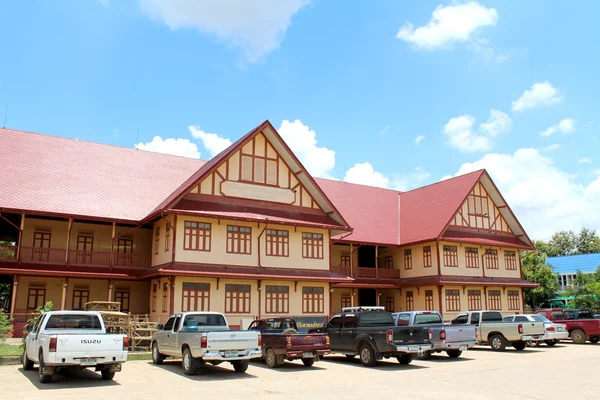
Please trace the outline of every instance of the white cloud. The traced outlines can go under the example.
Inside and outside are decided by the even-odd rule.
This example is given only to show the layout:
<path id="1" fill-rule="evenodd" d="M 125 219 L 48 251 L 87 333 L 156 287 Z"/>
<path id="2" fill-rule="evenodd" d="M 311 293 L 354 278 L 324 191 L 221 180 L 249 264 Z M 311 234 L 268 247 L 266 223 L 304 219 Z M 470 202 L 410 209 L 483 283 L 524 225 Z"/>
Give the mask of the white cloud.
<path id="1" fill-rule="evenodd" d="M 425 140 L 425 136 L 424 135 L 420 135 L 418 136 L 414 139 L 414 143 L 417 145 L 419 145 L 424 138 Z"/>
<path id="2" fill-rule="evenodd" d="M 159 136 L 155 136 L 151 142 L 143 143 L 138 143 L 135 147 L 136 149 L 186 157 L 193 158 L 200 158 L 200 153 L 196 144 L 191 142 L 187 139 L 176 138 L 171 138 L 163 139 Z"/>
<path id="3" fill-rule="evenodd" d="M 597 206 L 600 201 L 600 176 L 587 186 L 577 182 L 574 176 L 568 174 L 557 167 L 552 158 L 542 155 L 537 149 L 523 148 L 512 154 L 487 154 L 476 162 L 463 164 L 459 169 L 457 175 L 485 168 L 492 178 L 529 235 L 536 239 L 547 239 L 555 232 L 561 230 L 578 230 L 584 226 L 594 229 L 600 229 L 600 211 Z"/>
<path id="4" fill-rule="evenodd" d="M 540 151 L 554 151 L 559 149 L 560 147 L 560 145 L 555 143 L 545 147 L 541 148 Z"/>
<path id="5" fill-rule="evenodd" d="M 298 119 L 292 122 L 288 120 L 283 120 L 278 132 L 311 175 L 318 177 L 331 178 L 335 164 L 335 151 L 329 149 L 324 147 L 317 147 L 316 133 Z"/>
<path id="6" fill-rule="evenodd" d="M 520 98 L 512 102 L 512 111 L 522 111 L 528 109 L 539 107 L 548 106 L 558 103 L 564 98 L 561 92 L 550 84 L 550 82 L 546 81 L 544 82 L 538 82 L 533 84 L 531 88 L 523 93 Z"/>
<path id="7" fill-rule="evenodd" d="M 189 0 L 140 0 L 140 7 L 151 17 L 162 21 L 172 29 L 194 28 L 203 33 L 215 35 L 219 39 L 242 49 L 249 61 L 253 62 L 260 61 L 265 55 L 278 48 L 291 22 L 292 16 L 309 3 L 309 0 L 229 0 L 211 1 Z"/>
<path id="8" fill-rule="evenodd" d="M 576 122 L 573 118 L 567 118 L 561 120 L 558 124 L 550 127 L 540 133 L 541 136 L 549 136 L 557 132 L 564 133 L 562 134 L 567 134 L 571 133 L 575 130 L 575 126 Z"/>
<path id="9" fill-rule="evenodd" d="M 392 188 L 401 191 L 405 191 L 413 189 L 419 186 L 429 178 L 432 175 L 422 167 L 418 166 L 408 173 L 395 176 L 393 178 L 390 185 Z"/>
<path id="10" fill-rule="evenodd" d="M 466 42 L 474 38 L 482 27 L 495 25 L 499 19 L 498 12 L 493 8 L 487 8 L 475 2 L 472 1 L 464 4 L 455 4 L 448 6 L 439 5 L 433 12 L 432 17 L 428 24 L 415 29 L 414 25 L 408 21 L 398 32 L 396 37 L 409 43 L 420 49 L 427 50 L 433 50 L 447 47 L 454 42 Z"/>
<path id="11" fill-rule="evenodd" d="M 493 145 L 492 139 L 510 130 L 513 124 L 512 119 L 506 114 L 497 110 L 491 110 L 490 115 L 488 120 L 479 125 L 479 133 L 475 132 L 474 128 L 475 124 L 475 118 L 471 115 L 467 114 L 452 118 L 448 122 L 444 127 L 443 131 L 447 136 L 451 146 L 463 152 L 467 152 L 486 151 L 491 149 Z"/>
<path id="12" fill-rule="evenodd" d="M 591 159 L 587 157 L 584 157 L 580 159 L 579 158 L 578 163 L 583 163 L 581 164 L 585 163 L 590 164 L 592 163 L 592 160 Z"/>
<path id="13" fill-rule="evenodd" d="M 513 122 L 511 118 L 506 114 L 498 110 L 491 110 L 489 119 L 485 122 L 481 124 L 479 128 L 481 132 L 486 134 L 491 137 L 496 137 L 501 134 L 508 132 L 513 127 Z"/>
<path id="14" fill-rule="evenodd" d="M 375 171 L 373 167 L 370 163 L 367 162 L 363 163 L 357 163 L 346 172 L 344 179 L 345 182 L 360 184 L 378 187 L 387 188 L 389 183 L 389 178 L 380 173 Z"/>
<path id="15" fill-rule="evenodd" d="M 223 151 L 233 143 L 229 139 L 220 137 L 218 134 L 212 133 L 208 133 L 201 130 L 199 126 L 190 125 L 188 129 L 192 135 L 194 137 L 201 140 L 205 149 L 209 152 L 211 158 Z"/>

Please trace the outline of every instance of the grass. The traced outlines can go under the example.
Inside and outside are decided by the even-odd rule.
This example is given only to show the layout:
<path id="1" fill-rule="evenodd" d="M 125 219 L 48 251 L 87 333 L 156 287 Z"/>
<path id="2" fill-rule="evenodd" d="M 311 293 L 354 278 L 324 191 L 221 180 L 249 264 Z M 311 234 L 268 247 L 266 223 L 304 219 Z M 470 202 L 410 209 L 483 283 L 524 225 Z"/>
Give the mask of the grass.
<path id="1" fill-rule="evenodd" d="M 129 352 L 128 355 L 128 361 L 148 361 L 152 359 L 151 353 L 135 353 Z"/>
<path id="2" fill-rule="evenodd" d="M 0 357 L 5 356 L 21 356 L 21 355 L 23 351 L 20 345 L 11 345 L 4 343 L 0 343 Z"/>

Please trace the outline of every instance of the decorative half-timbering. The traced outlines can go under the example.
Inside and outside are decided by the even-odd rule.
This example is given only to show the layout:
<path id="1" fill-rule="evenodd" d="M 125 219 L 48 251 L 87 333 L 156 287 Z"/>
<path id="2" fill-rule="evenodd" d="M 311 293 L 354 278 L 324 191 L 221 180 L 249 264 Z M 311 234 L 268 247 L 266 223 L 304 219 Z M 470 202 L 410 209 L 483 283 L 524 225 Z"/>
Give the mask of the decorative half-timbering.
<path id="1" fill-rule="evenodd" d="M 513 233 L 505 219 L 496 205 L 480 181 L 474 187 L 461 207 L 453 219 L 450 225 L 466 228 L 474 228 L 480 230 L 484 230 L 492 232 L 500 232 L 509 234 Z"/>

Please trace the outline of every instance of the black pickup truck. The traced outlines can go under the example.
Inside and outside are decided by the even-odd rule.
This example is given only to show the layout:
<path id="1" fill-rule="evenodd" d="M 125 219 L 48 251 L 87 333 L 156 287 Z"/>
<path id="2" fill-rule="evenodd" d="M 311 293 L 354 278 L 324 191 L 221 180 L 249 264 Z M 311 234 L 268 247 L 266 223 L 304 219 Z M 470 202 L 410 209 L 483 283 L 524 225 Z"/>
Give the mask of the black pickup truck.
<path id="1" fill-rule="evenodd" d="M 344 354 L 350 359 L 359 354 L 362 365 L 369 367 L 373 366 L 383 358 L 396 357 L 401 364 L 409 364 L 415 355 L 432 349 L 429 328 L 417 326 L 411 327 L 405 327 L 395 326 L 392 313 L 381 310 L 358 310 L 350 312 L 344 312 L 334 315 L 324 328 L 312 330 L 312 332 L 326 332 L 330 338 L 331 352 Z"/>

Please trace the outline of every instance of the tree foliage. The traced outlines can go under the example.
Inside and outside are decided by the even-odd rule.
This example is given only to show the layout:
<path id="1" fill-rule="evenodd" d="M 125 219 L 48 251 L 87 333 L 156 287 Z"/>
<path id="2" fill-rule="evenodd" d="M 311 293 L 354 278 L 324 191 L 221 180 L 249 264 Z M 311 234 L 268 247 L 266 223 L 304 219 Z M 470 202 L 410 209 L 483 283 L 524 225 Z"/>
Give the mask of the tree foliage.
<path id="1" fill-rule="evenodd" d="M 562 231 L 554 233 L 548 242 L 540 241 L 535 241 L 534 244 L 537 249 L 545 254 L 549 257 L 562 256 L 581 254 L 600 253 L 600 239 L 595 231 L 584 227 L 577 234 L 572 231 Z"/>
<path id="2" fill-rule="evenodd" d="M 3 309 L 0 309 L 0 343 L 1 343 L 7 338 L 10 327 L 11 320 L 7 314 L 5 313 Z"/>
<path id="3" fill-rule="evenodd" d="M 525 290 L 526 301 L 529 305 L 534 306 L 543 300 L 554 297 L 558 289 L 558 284 L 557 277 L 552 267 L 545 263 L 546 255 L 538 250 L 524 253 L 522 257 L 522 266 L 523 278 L 532 282 L 539 284 L 539 287 Z"/>

